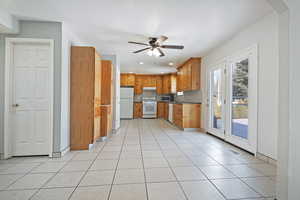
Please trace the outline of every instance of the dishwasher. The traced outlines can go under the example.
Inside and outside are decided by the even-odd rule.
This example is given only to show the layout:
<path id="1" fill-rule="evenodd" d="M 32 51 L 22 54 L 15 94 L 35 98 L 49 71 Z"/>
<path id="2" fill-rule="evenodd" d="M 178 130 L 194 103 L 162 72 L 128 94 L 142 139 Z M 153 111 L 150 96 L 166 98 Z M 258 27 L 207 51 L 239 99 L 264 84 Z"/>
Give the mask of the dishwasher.
<path id="1" fill-rule="evenodd" d="M 172 124 L 173 122 L 173 104 L 169 103 L 169 114 L 168 112 L 169 116 L 168 114 L 168 119 Z"/>

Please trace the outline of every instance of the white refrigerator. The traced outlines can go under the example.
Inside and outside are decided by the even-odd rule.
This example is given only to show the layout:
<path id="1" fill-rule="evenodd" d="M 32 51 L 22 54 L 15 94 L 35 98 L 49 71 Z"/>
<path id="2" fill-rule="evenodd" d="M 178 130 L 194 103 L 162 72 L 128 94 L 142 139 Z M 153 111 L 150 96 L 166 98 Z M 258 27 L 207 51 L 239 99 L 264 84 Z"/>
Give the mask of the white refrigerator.
<path id="1" fill-rule="evenodd" d="M 133 110 L 134 92 L 134 88 L 130 87 L 121 87 L 120 90 L 120 118 L 123 119 L 133 119 Z"/>

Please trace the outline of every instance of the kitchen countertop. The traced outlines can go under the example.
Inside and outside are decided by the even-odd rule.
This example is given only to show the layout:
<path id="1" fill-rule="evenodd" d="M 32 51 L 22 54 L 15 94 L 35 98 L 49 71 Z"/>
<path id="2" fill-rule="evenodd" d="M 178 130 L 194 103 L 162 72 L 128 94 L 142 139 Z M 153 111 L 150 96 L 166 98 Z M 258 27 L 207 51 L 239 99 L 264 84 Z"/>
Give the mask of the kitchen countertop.
<path id="1" fill-rule="evenodd" d="M 168 102 L 171 104 L 203 104 L 200 102 Z"/>
<path id="2" fill-rule="evenodd" d="M 156 102 L 161 102 L 173 104 L 203 104 L 200 102 L 172 102 L 160 100 Z M 134 101 L 134 103 L 142 103 L 142 101 Z"/>

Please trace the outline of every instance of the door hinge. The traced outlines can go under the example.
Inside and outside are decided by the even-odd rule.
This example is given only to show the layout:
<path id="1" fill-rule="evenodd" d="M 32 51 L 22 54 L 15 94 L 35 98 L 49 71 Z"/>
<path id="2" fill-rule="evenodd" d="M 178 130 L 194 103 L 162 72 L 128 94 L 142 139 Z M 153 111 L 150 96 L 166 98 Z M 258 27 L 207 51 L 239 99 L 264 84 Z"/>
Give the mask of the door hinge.
<path id="1" fill-rule="evenodd" d="M 224 104 L 226 104 L 226 100 L 224 100 Z"/>
<path id="2" fill-rule="evenodd" d="M 224 74 L 228 73 L 227 72 L 226 68 L 225 70 L 224 68 Z"/>

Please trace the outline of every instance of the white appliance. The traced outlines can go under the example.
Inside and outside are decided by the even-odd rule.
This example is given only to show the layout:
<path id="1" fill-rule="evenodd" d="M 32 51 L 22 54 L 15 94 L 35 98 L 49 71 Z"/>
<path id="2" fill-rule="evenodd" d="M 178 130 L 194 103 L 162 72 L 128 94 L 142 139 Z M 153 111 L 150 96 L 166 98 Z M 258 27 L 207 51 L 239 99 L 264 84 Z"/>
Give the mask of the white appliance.
<path id="1" fill-rule="evenodd" d="M 120 118 L 123 119 L 133 119 L 133 110 L 134 92 L 134 88 L 130 87 L 121 87 L 120 90 Z"/>
<path id="2" fill-rule="evenodd" d="M 148 100 L 147 101 L 143 101 L 143 118 L 156 118 L 157 114 L 157 103 L 156 101 Z"/>
<path id="3" fill-rule="evenodd" d="M 168 114 L 168 119 L 172 124 L 173 122 L 173 104 L 170 103 L 169 106 L 169 114 L 168 112 L 169 116 Z"/>
<path id="4" fill-rule="evenodd" d="M 144 87 L 143 90 L 143 97 L 142 95 L 143 103 L 143 118 L 156 118 L 157 116 L 157 109 L 156 92 L 156 87 Z"/>

